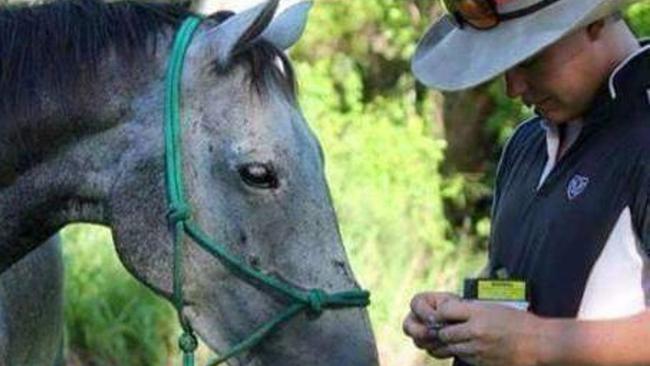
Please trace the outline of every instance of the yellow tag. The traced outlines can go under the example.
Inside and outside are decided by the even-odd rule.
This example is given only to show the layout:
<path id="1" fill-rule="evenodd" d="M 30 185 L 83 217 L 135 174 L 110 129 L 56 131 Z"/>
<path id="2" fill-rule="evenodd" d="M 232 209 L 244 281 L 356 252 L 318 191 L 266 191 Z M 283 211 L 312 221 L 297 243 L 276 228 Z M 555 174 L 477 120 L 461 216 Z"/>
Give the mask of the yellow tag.
<path id="1" fill-rule="evenodd" d="M 526 284 L 522 281 L 508 281 L 478 280 L 478 294 L 477 298 L 480 300 L 496 300 L 519 301 L 526 301 Z"/>

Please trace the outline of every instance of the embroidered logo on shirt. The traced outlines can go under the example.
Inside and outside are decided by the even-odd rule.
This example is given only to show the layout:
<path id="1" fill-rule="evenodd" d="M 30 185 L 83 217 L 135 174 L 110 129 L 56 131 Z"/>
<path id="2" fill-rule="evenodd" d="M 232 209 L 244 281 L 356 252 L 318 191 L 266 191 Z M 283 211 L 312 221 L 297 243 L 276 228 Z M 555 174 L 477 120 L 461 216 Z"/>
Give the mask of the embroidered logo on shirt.
<path id="1" fill-rule="evenodd" d="M 570 200 L 574 200 L 578 196 L 584 192 L 587 187 L 589 183 L 589 178 L 579 175 L 575 175 L 570 181 L 567 188 L 567 195 Z"/>

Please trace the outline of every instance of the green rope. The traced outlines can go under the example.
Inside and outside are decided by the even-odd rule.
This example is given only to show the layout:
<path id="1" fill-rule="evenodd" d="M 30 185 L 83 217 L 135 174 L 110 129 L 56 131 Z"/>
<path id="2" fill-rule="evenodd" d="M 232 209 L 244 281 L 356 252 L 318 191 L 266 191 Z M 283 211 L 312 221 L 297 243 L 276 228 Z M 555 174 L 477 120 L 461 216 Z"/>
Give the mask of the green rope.
<path id="1" fill-rule="evenodd" d="M 182 144 L 180 128 L 180 89 L 183 67 L 183 62 L 190 40 L 201 22 L 201 18 L 195 17 L 190 17 L 183 24 L 177 34 L 168 67 L 168 72 L 166 81 L 165 120 L 165 162 L 167 195 L 169 203 L 168 219 L 174 230 L 173 287 L 173 304 L 177 312 L 183 332 L 179 339 L 179 347 L 183 353 L 183 366 L 194 366 L 194 353 L 198 345 L 198 342 L 189 323 L 182 313 L 184 305 L 183 294 L 183 263 L 184 249 L 183 245 L 184 229 L 184 224 L 190 217 L 190 208 L 185 202 L 183 191 L 183 174 L 181 157 L 179 148 Z"/>
<path id="2" fill-rule="evenodd" d="M 215 242 L 191 220 L 191 209 L 185 200 L 182 167 L 181 148 L 182 147 L 180 117 L 181 83 L 184 59 L 192 38 L 203 18 L 192 16 L 185 21 L 177 32 L 169 62 L 166 83 L 165 112 L 165 163 L 167 196 L 169 205 L 168 218 L 174 236 L 173 281 L 173 301 L 183 332 L 179 340 L 179 346 L 183 353 L 183 366 L 194 366 L 194 353 L 198 344 L 192 328 L 182 312 L 184 306 L 183 285 L 183 261 L 184 251 L 183 240 L 186 235 L 206 251 L 215 257 L 234 274 L 243 280 L 279 294 L 294 302 L 280 314 L 255 330 L 250 336 L 222 354 L 219 358 L 210 362 L 208 366 L 218 365 L 237 355 L 254 347 L 266 338 L 280 326 L 294 318 L 299 313 L 306 312 L 314 319 L 321 315 L 324 310 L 354 307 L 365 307 L 369 305 L 369 292 L 358 290 L 329 294 L 319 288 L 305 291 L 278 279 L 264 274 L 250 267 L 229 252 L 226 247 Z"/>

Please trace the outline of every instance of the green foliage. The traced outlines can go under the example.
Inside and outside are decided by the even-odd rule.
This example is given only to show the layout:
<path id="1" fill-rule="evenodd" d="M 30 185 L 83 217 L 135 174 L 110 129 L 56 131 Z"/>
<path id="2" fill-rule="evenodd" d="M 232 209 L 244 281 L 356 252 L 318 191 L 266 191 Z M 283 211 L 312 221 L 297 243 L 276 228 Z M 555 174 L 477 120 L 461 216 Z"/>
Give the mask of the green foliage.
<path id="1" fill-rule="evenodd" d="M 171 307 L 165 305 L 156 296 L 127 273 L 119 262 L 111 242 L 109 230 L 95 227 L 76 225 L 68 227 L 63 231 L 65 269 L 66 267 L 65 298 L 66 337 L 69 348 L 69 359 L 75 359 L 82 365 L 128 365 L 132 366 L 163 365 L 174 350 L 175 341 L 172 337 L 176 332 L 175 313 Z"/>
<path id="2" fill-rule="evenodd" d="M 361 91 L 364 102 L 380 95 L 398 96 L 414 88 L 414 82 L 409 71 L 410 58 L 414 51 L 418 39 L 438 11 L 437 1 L 433 0 L 375 0 L 371 1 L 319 1 L 310 18 L 310 22 L 304 37 L 292 53 L 293 58 L 314 63 L 318 60 L 343 57 L 347 59 L 362 83 Z"/>
<path id="3" fill-rule="evenodd" d="M 398 332 L 411 295 L 417 290 L 433 283 L 443 286 L 455 283 L 453 274 L 458 266 L 454 245 L 445 238 L 446 224 L 440 200 L 441 178 L 437 170 L 443 157 L 444 141 L 430 138 L 427 132 L 425 121 L 415 112 L 413 94 L 398 98 L 376 98 L 373 102 L 363 104 L 360 78 L 343 55 L 311 64 L 297 63 L 302 82 L 302 103 L 308 118 L 316 129 L 327 156 L 327 171 L 345 242 L 352 259 L 352 264 L 362 283 L 373 292 L 373 305 L 370 312 L 384 348 L 398 349 L 405 340 Z"/>
<path id="4" fill-rule="evenodd" d="M 626 14 L 626 18 L 629 23 L 635 31 L 639 37 L 650 37 L 650 2 L 646 0 L 633 5 L 629 8 Z"/>
<path id="5" fill-rule="evenodd" d="M 445 141 L 434 137 L 426 116 L 433 115 L 432 104 L 420 105 L 415 82 L 409 71 L 409 59 L 421 31 L 413 26 L 412 14 L 420 9 L 433 9 L 432 2 L 419 8 L 415 2 L 386 0 L 373 2 L 327 2 L 316 8 L 306 33 L 306 38 L 292 54 L 296 64 L 301 87 L 301 103 L 324 148 L 327 160 L 327 174 L 346 246 L 354 269 L 363 286 L 371 290 L 373 303 L 370 313 L 377 337 L 382 363 L 386 365 L 421 364 L 419 353 L 401 333 L 401 323 L 407 311 L 410 298 L 418 291 L 432 288 L 455 290 L 463 274 L 474 272 L 480 265 L 481 257 L 466 246 L 459 246 L 447 239 L 448 227 L 441 203 L 443 180 L 438 170 L 444 157 Z M 369 41 L 358 41 L 361 36 Z M 328 29 L 320 32 L 313 29 Z"/>

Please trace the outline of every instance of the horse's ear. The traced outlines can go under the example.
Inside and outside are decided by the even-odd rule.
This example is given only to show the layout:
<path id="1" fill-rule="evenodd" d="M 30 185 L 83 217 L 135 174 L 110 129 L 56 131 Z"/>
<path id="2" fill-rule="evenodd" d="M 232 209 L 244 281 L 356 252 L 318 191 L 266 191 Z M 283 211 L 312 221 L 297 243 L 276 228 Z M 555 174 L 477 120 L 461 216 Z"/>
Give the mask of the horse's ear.
<path id="1" fill-rule="evenodd" d="M 268 1 L 234 15 L 229 18 L 221 24 L 203 34 L 198 42 L 207 48 L 211 57 L 216 60 L 218 64 L 225 67 L 229 64 L 233 55 L 239 47 L 259 37 L 265 29 L 269 26 L 278 7 L 279 0 L 268 0 Z"/>
<path id="2" fill-rule="evenodd" d="M 303 0 L 289 7 L 276 17 L 260 36 L 274 45 L 281 50 L 286 50 L 295 44 L 301 37 L 305 29 L 309 12 L 313 5 L 312 0 Z"/>

